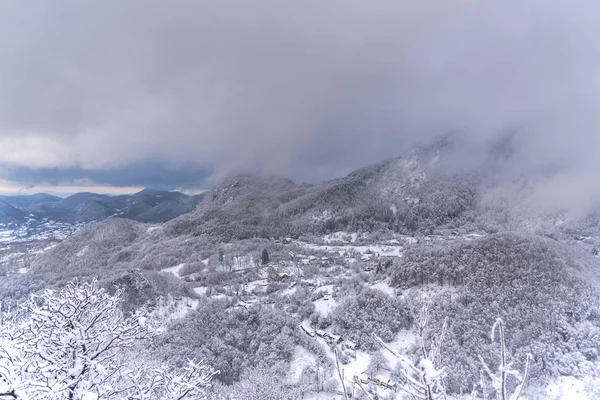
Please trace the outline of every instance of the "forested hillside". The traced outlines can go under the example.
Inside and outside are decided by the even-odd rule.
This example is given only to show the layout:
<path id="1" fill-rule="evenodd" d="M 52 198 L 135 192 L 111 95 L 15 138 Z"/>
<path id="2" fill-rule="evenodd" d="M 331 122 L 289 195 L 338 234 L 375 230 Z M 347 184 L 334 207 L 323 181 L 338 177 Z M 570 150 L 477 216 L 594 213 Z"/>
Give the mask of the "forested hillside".
<path id="1" fill-rule="evenodd" d="M 600 243 L 598 218 L 594 211 L 572 219 L 562 210 L 529 214 L 516 195 L 512 204 L 495 195 L 505 182 L 489 178 L 497 169 L 463 173 L 451 173 L 440 168 L 446 148 L 426 148 L 355 171 L 345 177 L 314 185 L 298 184 L 283 177 L 259 174 L 231 177 L 209 191 L 195 209 L 163 224 L 147 224 L 115 217 L 88 227 L 38 255 L 20 274 L 8 268 L 0 285 L 3 300 L 23 299 L 46 288 L 62 288 L 67 281 L 98 279 L 98 284 L 110 291 L 121 290 L 121 310 L 127 315 L 147 306 L 163 324 L 159 335 L 142 352 L 144 356 L 175 367 L 184 367 L 187 359 L 202 360 L 221 372 L 213 377 L 215 394 L 233 399 L 236 391 L 256 395 L 257 385 L 294 400 L 310 393 L 340 396 L 342 381 L 347 388 L 361 382 L 365 395 L 396 398 L 406 383 L 406 361 L 398 362 L 381 343 L 417 365 L 425 348 L 444 332 L 435 362 L 446 367 L 440 379 L 449 395 L 484 389 L 479 385 L 483 363 L 495 365 L 498 343 L 490 341 L 490 329 L 500 317 L 509 332 L 505 341 L 513 368 L 528 372 L 529 394 L 537 396 L 560 377 L 596 383 L 600 365 L 600 265 L 597 248 Z M 509 183 L 504 194 L 513 193 L 515 186 L 529 187 L 534 180 Z M 421 324 L 418 309 L 429 303 L 425 329 Z M 345 372 L 343 380 L 338 377 L 337 362 Z M 274 377 L 269 383 L 260 379 L 265 373 Z M 517 390 L 517 379 L 508 387 Z"/>

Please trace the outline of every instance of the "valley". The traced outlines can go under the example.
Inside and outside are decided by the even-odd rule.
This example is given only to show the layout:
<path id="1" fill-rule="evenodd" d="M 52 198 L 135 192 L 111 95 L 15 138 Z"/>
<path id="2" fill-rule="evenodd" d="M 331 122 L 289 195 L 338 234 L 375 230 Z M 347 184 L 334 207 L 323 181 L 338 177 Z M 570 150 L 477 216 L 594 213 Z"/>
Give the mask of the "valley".
<path id="1" fill-rule="evenodd" d="M 431 350 L 431 376 L 441 371 L 448 398 L 457 398 L 479 387 L 483 361 L 491 364 L 499 349 L 488 333 L 500 317 L 507 328 L 506 343 L 514 369 L 529 371 L 524 398 L 567 400 L 576 392 L 576 398 L 593 400 L 598 384 L 600 338 L 599 270 L 600 227 L 595 213 L 574 221 L 561 215 L 525 215 L 516 204 L 508 208 L 481 200 L 483 178 L 474 181 L 440 175 L 431 170 L 428 150 L 359 170 L 343 178 L 312 186 L 299 185 L 278 176 L 247 175 L 231 178 L 209 191 L 193 210 L 166 222 L 140 222 L 115 215 L 103 221 L 72 224 L 47 221 L 48 234 L 7 235 L 0 251 L 4 278 L 0 285 L 4 303 L 47 288 L 60 289 L 68 281 L 97 279 L 102 287 L 122 290 L 124 313 L 147 307 L 161 334 L 139 353 L 164 365 L 181 365 L 189 358 L 202 359 L 220 372 L 216 377 L 215 395 L 233 396 L 252 382 L 285 399 L 343 399 L 343 386 L 353 398 L 402 399 L 408 387 L 406 372 L 420 362 L 422 352 Z M 519 379 L 513 378 L 510 388 L 516 390 Z M 444 338 L 435 352 L 437 337 Z M 275 377 L 267 382 L 262 380 L 264 375 Z"/>

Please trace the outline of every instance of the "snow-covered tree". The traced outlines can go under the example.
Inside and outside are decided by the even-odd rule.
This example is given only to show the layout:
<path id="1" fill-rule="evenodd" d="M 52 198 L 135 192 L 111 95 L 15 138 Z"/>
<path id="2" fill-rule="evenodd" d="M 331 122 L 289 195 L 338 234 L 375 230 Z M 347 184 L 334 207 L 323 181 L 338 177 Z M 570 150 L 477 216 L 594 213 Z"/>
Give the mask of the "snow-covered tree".
<path id="1" fill-rule="evenodd" d="M 266 248 L 264 249 L 263 249 L 261 257 L 261 264 L 264 265 L 268 265 L 270 260 L 269 259 L 269 254 Z"/>
<path id="2" fill-rule="evenodd" d="M 417 312 L 416 306 L 411 306 L 410 310 L 413 317 L 415 333 L 419 341 L 419 345 L 421 353 L 421 357 L 418 363 L 414 363 L 408 358 L 398 354 L 387 346 L 383 340 L 374 334 L 373 335 L 384 348 L 397 358 L 402 367 L 401 374 L 406 382 L 399 387 L 405 392 L 417 400 L 439 400 L 446 399 L 446 395 L 445 386 L 443 381 L 444 373 L 444 368 L 439 368 L 434 367 L 440 363 L 440 354 L 441 346 L 446 330 L 446 324 L 445 322 L 436 340 L 433 340 L 428 351 L 425 342 L 425 333 L 429 323 L 429 309 L 431 302 L 431 298 L 427 297 Z"/>
<path id="3" fill-rule="evenodd" d="M 121 290 L 112 295 L 103 289 L 94 280 L 88 283 L 70 283 L 61 291 L 46 290 L 40 295 L 32 295 L 12 313 L 7 312 L 1 316 L 0 337 L 0 397 L 31 400 L 44 399 L 157 399 L 170 398 L 162 394 L 174 392 L 179 386 L 185 386 L 189 391 L 177 389 L 183 395 L 175 398 L 184 399 L 186 393 L 192 393 L 191 385 L 201 390 L 208 386 L 215 372 L 209 367 L 193 365 L 181 375 L 173 374 L 158 370 L 142 374 L 131 372 L 122 356 L 126 351 L 155 336 L 154 330 L 142 310 L 126 319 L 120 309 Z M 144 388 L 144 397 L 136 396 L 140 388 Z"/>
<path id="4" fill-rule="evenodd" d="M 227 400 L 294 400 L 302 397 L 302 393 L 307 389 L 288 384 L 283 377 L 274 370 L 262 367 L 247 370 L 242 376 L 240 381 L 233 385 L 224 389 L 223 397 Z"/>
<path id="5" fill-rule="evenodd" d="M 527 354 L 525 366 L 525 370 L 522 377 L 518 371 L 511 369 L 511 363 L 507 363 L 506 356 L 507 352 L 505 342 L 504 322 L 498 318 L 492 328 L 491 339 L 494 342 L 496 330 L 498 331 L 500 346 L 500 364 L 496 373 L 493 373 L 481 356 L 479 357 L 481 362 L 488 377 L 491 381 L 493 390 L 497 400 L 518 400 L 528 376 L 531 355 Z M 507 394 L 507 381 L 509 376 L 516 378 L 519 382 L 512 394 Z M 482 387 L 483 395 L 484 399 L 487 399 L 487 391 L 485 378 L 482 375 L 480 383 Z M 473 392 L 473 398 L 476 398 L 476 392 Z"/>
<path id="6" fill-rule="evenodd" d="M 367 370 L 371 376 L 372 377 L 382 369 L 388 367 L 388 362 L 384 355 L 383 355 L 381 351 L 376 351 L 372 356 L 368 365 Z"/>
<path id="7" fill-rule="evenodd" d="M 182 373 L 175 372 L 165 368 L 157 368 L 153 369 L 138 367 L 127 375 L 131 383 L 128 390 L 127 400 L 179 400 L 188 398 L 195 400 L 203 400 L 208 398 L 207 388 L 211 386 L 211 382 L 215 372 L 212 368 L 201 363 L 195 363 L 190 360 Z"/>

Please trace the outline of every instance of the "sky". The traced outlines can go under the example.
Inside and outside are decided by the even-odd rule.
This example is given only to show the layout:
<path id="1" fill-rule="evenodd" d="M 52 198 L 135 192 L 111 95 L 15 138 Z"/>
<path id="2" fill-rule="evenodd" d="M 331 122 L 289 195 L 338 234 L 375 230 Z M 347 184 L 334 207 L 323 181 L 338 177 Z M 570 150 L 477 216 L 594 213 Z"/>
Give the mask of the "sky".
<path id="1" fill-rule="evenodd" d="M 3 0 L 0 5 L 0 192 L 71 192 L 79 189 L 118 193 L 133 192 L 143 187 L 200 191 L 233 174 L 258 171 L 281 174 L 299 181 L 313 182 L 338 177 L 367 164 L 400 155 L 418 143 L 426 143 L 443 134 L 461 132 L 470 150 L 455 167 L 476 165 L 482 149 L 512 131 L 516 149 L 514 169 L 520 171 L 559 165 L 562 173 L 540 193 L 551 196 L 568 193 L 568 199 L 600 197 L 600 156 L 600 79 L 599 2 L 590 0 L 306 0 L 299 2 L 230 0 L 208 1 L 184 0 L 109 0 L 90 2 L 71 0 Z"/>

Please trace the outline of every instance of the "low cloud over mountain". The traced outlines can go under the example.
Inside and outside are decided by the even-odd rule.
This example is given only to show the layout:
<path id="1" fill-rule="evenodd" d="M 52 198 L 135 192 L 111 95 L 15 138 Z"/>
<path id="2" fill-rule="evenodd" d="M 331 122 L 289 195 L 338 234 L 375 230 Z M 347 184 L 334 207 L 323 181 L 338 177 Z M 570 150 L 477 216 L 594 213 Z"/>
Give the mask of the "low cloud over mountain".
<path id="1" fill-rule="evenodd" d="M 468 157 L 462 157 L 453 167 L 462 167 L 464 162 L 476 165 L 484 156 L 481 147 L 512 131 L 515 139 L 514 171 L 560 167 L 561 175 L 544 190 L 553 194 L 567 181 L 571 195 L 561 201 L 568 203 L 574 198 L 599 197 L 588 181 L 599 168 L 597 159 L 599 115 L 595 101 L 600 93 L 598 65 L 598 5 L 590 1 L 493 1 L 479 2 L 430 0 L 415 2 L 380 1 L 375 4 L 356 1 L 307 2 L 291 5 L 275 1 L 171 2 L 133 0 L 90 3 L 46 1 L 33 11 L 18 1 L 2 2 L 1 13 L 9 17 L 0 28 L 1 36 L 10 39 L 0 51 L 0 146 L 3 177 L 28 184 L 52 181 L 55 174 L 65 181 L 88 178 L 100 184 L 146 186 L 147 168 L 159 176 L 168 176 L 174 187 L 205 187 L 230 174 L 253 171 L 278 172 L 296 179 L 312 181 L 340 176 L 360 166 L 399 154 L 412 145 L 451 132 L 464 134 Z M 189 178 L 189 170 L 199 171 L 196 182 Z M 133 170 L 126 184 L 120 177 Z"/>

